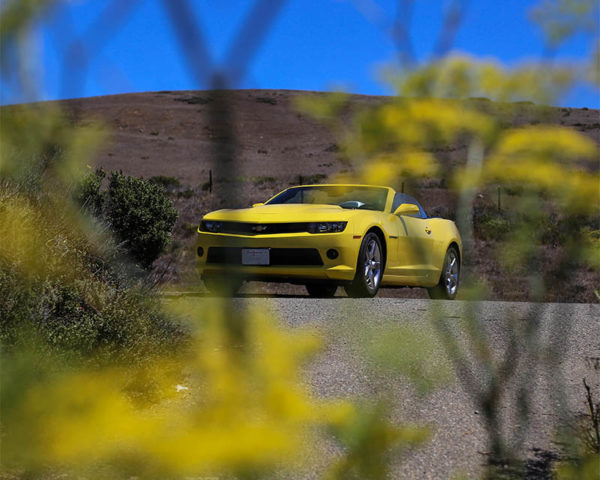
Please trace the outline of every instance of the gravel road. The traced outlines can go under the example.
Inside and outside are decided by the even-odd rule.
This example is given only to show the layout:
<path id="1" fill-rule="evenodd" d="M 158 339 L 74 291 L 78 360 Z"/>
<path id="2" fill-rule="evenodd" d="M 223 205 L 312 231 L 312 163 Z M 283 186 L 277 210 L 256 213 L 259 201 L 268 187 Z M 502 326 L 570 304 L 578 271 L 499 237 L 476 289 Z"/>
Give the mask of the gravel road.
<path id="1" fill-rule="evenodd" d="M 580 304 L 532 304 L 528 303 L 443 301 L 383 298 L 369 299 L 316 299 L 297 297 L 261 298 L 234 298 L 237 305 L 246 305 L 274 312 L 282 322 L 292 328 L 309 327 L 317 330 L 325 341 L 324 350 L 307 366 L 306 379 L 317 396 L 326 398 L 391 399 L 390 417 L 395 423 L 409 422 L 431 426 L 432 436 L 425 446 L 394 458 L 391 478 L 442 479 L 462 474 L 470 478 L 479 476 L 489 452 L 485 418 L 473 392 L 490 384 L 489 371 L 484 366 L 487 359 L 496 364 L 509 358 L 508 367 L 514 366 L 514 374 L 506 381 L 506 393 L 501 397 L 499 426 L 513 446 L 522 441 L 521 451 L 531 459 L 535 458 L 535 449 L 554 450 L 553 430 L 565 413 L 585 411 L 583 377 L 600 393 L 600 305 Z M 444 372 L 455 371 L 443 338 L 454 338 L 468 354 L 460 370 L 462 374 L 424 393 L 414 386 L 424 385 L 419 379 L 434 377 L 445 378 Z M 324 459 L 336 454 L 336 446 L 325 438 L 307 476 L 317 478 Z M 379 353 L 397 341 L 399 347 L 382 365 L 394 364 L 397 368 L 380 368 Z M 524 421 L 518 413 L 524 403 L 518 400 L 520 388 L 529 398 L 529 421 Z M 473 338 L 483 338 L 491 346 L 488 353 L 482 348 L 478 356 L 469 345 L 481 344 Z M 412 372 L 418 383 L 411 383 L 402 372 Z M 404 351 L 421 360 L 407 361 Z M 473 335 L 464 333 L 469 328 Z"/>

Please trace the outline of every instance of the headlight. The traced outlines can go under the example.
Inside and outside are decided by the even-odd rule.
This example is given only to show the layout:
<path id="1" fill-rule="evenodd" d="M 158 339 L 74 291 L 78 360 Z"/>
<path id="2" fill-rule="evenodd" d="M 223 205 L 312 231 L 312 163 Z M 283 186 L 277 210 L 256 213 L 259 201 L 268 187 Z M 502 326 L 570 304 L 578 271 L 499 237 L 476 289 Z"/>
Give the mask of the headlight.
<path id="1" fill-rule="evenodd" d="M 319 222 L 315 223 L 308 223 L 308 233 L 329 233 L 342 232 L 346 228 L 347 222 Z"/>
<path id="2" fill-rule="evenodd" d="M 200 230 L 214 233 L 220 232 L 222 229 L 222 222 L 212 221 L 202 221 L 200 226 Z"/>

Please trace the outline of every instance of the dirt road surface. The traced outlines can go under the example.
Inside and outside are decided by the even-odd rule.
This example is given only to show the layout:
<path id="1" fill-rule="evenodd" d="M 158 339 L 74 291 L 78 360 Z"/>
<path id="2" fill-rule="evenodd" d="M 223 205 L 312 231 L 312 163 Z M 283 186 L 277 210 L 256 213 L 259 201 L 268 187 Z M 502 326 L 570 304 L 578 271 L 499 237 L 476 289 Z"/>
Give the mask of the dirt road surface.
<path id="1" fill-rule="evenodd" d="M 452 302 L 395 298 L 351 299 L 347 298 L 317 299 L 288 296 L 273 298 L 256 295 L 232 299 L 238 308 L 249 307 L 272 313 L 284 325 L 292 329 L 307 327 L 315 330 L 324 341 L 324 349 L 306 368 L 306 382 L 316 396 L 323 398 L 391 399 L 390 418 L 397 423 L 417 423 L 431 428 L 432 436 L 425 446 L 394 458 L 391 478 L 441 479 L 463 474 L 477 479 L 489 454 L 484 415 L 465 383 L 456 378 L 425 394 L 420 394 L 403 375 L 376 366 L 376 360 L 365 353 L 372 344 L 411 328 L 424 334 L 414 340 L 425 343 L 413 350 L 425 352 L 426 375 L 436 374 L 452 365 L 439 332 L 442 325 L 464 346 L 470 345 L 464 329 L 466 320 L 474 314 L 496 363 L 510 355 L 517 361 L 514 374 L 508 382 L 507 394 L 502 395 L 500 427 L 507 433 L 522 432 L 524 442 L 521 450 L 541 476 L 530 477 L 543 479 L 544 461 L 535 455 L 535 450 L 557 451 L 552 437 L 563 413 L 585 412 L 585 398 L 582 379 L 586 378 L 596 392 L 600 390 L 600 305 L 584 304 L 542 304 L 499 302 Z M 322 438 L 302 478 L 319 478 L 324 465 L 339 453 L 339 448 L 331 438 Z M 524 404 L 515 400 L 519 385 L 530 395 L 530 418 L 526 423 L 519 419 L 514 407 Z M 468 364 L 473 373 L 474 384 L 489 384 L 482 361 L 468 354 Z M 198 296 L 190 301 L 200 306 L 215 300 Z M 516 333 L 517 341 L 514 349 L 508 353 L 510 333 Z M 531 342 L 524 341 L 527 327 L 536 329 Z M 397 358 L 402 358 L 403 352 L 399 349 Z"/>

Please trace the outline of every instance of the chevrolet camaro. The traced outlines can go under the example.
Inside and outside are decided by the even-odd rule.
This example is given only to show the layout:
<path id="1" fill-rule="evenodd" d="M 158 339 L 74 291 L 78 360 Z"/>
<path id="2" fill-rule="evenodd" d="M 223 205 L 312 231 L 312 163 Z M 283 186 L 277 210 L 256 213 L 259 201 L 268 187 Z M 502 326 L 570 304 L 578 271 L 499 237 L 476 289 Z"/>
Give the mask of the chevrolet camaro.
<path id="1" fill-rule="evenodd" d="M 263 204 L 255 204 L 251 208 L 218 210 L 204 216 L 198 229 L 196 248 L 198 270 L 208 290 L 217 293 L 226 284 L 233 293 L 247 280 L 288 282 L 305 285 L 310 296 L 332 298 L 340 285 L 350 297 L 374 297 L 380 287 L 426 287 L 432 299 L 454 299 L 457 295 L 461 267 L 462 247 L 460 235 L 454 221 L 429 217 L 419 203 L 410 195 L 399 193 L 388 187 L 365 185 L 333 185 L 305 185 L 288 188 Z"/>

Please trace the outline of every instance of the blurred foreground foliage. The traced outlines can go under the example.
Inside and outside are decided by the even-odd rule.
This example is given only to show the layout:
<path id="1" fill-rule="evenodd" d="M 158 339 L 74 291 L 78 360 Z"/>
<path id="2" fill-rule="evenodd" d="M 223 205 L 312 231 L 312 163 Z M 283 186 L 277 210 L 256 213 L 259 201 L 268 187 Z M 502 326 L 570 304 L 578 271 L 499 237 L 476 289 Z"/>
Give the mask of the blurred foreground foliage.
<path id="1" fill-rule="evenodd" d="M 46 364 L 41 370 L 26 362 L 38 363 L 37 355 L 20 355 L 17 362 L 7 362 L 2 406 L 4 435 L 3 458 L 5 465 L 27 466 L 30 474 L 43 474 L 50 467 L 95 478 L 121 477 L 164 478 L 205 474 L 233 474 L 245 478 L 261 478 L 275 468 L 292 469 L 302 467 L 301 460 L 311 453 L 312 438 L 323 428 L 349 428 L 357 422 L 365 422 L 346 401 L 318 401 L 313 399 L 300 380 L 298 368 L 319 343 L 311 332 L 289 333 L 276 326 L 265 312 L 240 312 L 246 325 L 243 345 L 234 345 L 227 329 L 226 309 L 217 300 L 205 306 L 200 318 L 194 305 L 183 301 L 170 302 L 170 314 L 202 320 L 200 328 L 189 337 L 187 346 L 169 354 L 150 356 L 139 365 L 116 365 L 99 369 Z M 375 449 L 385 451 L 402 432 L 386 426 L 381 433 L 371 434 L 381 443 Z M 413 443 L 420 437 L 416 429 L 414 434 L 405 433 Z M 382 420 L 377 416 L 360 429 Z M 377 465 L 383 472 L 386 465 Z"/>
<path id="2" fill-rule="evenodd" d="M 578 269 L 600 271 L 600 157 L 597 142 L 569 127 L 559 126 L 550 106 L 576 82 L 594 80 L 588 73 L 597 70 L 597 63 L 567 64 L 549 60 L 508 68 L 495 61 L 456 53 L 407 69 L 390 69 L 384 74 L 398 95 L 370 108 L 355 108 L 344 93 L 331 94 L 325 101 L 322 96 L 308 96 L 297 101 L 298 108 L 324 123 L 337 138 L 341 158 L 349 167 L 336 181 L 395 186 L 411 193 L 431 183 L 448 185 L 457 200 L 456 219 L 463 241 L 462 299 L 478 300 L 489 296 L 484 283 L 472 267 L 477 253 L 475 239 L 493 240 L 496 269 L 525 279 L 525 298 L 541 302 L 556 283 L 573 288 Z M 551 369 L 559 366 L 547 361 L 557 355 L 561 348 L 539 342 L 542 322 L 558 325 L 561 321 L 544 315 L 544 307 L 533 304 L 524 323 L 510 317 L 503 319 L 508 325 L 502 349 L 492 344 L 475 306 L 466 305 L 458 322 L 448 322 L 449 314 L 440 305 L 430 323 L 464 388 L 481 413 L 486 432 L 489 452 L 487 478 L 525 478 L 527 454 L 524 443 L 531 419 L 532 385 L 518 376 L 519 363 Z M 445 371 L 439 366 L 432 371 L 426 340 L 397 326 L 375 334 L 378 339 L 371 347 L 364 337 L 355 342 L 377 366 L 411 380 L 417 391 L 426 392 L 434 382 L 444 381 Z M 542 2 L 532 14 L 547 36 L 552 49 L 582 28 L 597 28 L 598 2 L 561 0 Z M 563 461 L 554 474 L 561 478 L 596 478 L 600 459 L 597 452 L 582 449 L 564 448 Z M 476 199 L 500 190 L 506 192 L 503 205 L 481 207 Z M 551 272 L 544 271 L 548 246 L 558 246 L 556 266 Z M 500 419 L 507 408 L 520 413 L 510 428 Z M 572 414 L 563 405 L 551 414 L 563 419 Z M 563 379 L 556 375 L 553 387 L 564 393 Z M 459 149 L 466 151 L 462 159 L 448 154 Z M 513 397 L 507 396 L 510 389 L 519 392 Z M 564 445 L 578 443 L 573 436 Z"/>
<path id="3" fill-rule="evenodd" d="M 0 394 L 2 437 L 1 475 L 16 478 L 47 478 L 55 475 L 94 478 L 184 478 L 196 475 L 232 475 L 238 478 L 263 478 L 276 472 L 301 472 L 307 459 L 319 458 L 314 439 L 328 432 L 338 440 L 343 453 L 321 461 L 327 478 L 386 478 L 389 454 L 397 447 L 417 446 L 427 438 L 427 430 L 416 426 L 396 426 L 389 422 L 384 406 L 358 408 L 346 400 L 316 400 L 300 376 L 300 368 L 320 343 L 314 332 L 288 332 L 277 326 L 268 313 L 234 308 L 230 300 L 201 303 L 160 300 L 148 283 L 146 273 L 138 268 L 118 242 L 120 230 L 142 228 L 131 219 L 144 195 L 156 196 L 159 211 L 170 211 L 162 188 L 114 173 L 105 194 L 100 190 L 103 174 L 86 175 L 93 153 L 92 146 L 101 144 L 102 130 L 71 126 L 56 109 L 36 105 L 2 110 L 2 153 L 0 167 L 0 331 L 2 372 Z M 156 213 L 149 209 L 145 219 L 151 223 Z"/>
<path id="4" fill-rule="evenodd" d="M 411 447 L 426 441 L 429 432 L 421 427 L 392 425 L 385 405 L 357 407 L 344 400 L 315 400 L 299 370 L 320 343 L 312 332 L 283 330 L 264 312 L 248 311 L 231 301 L 202 303 L 202 310 L 187 301 L 159 301 L 145 283 L 145 276 L 128 260 L 108 229 L 88 215 L 105 209 L 98 195 L 82 209 L 71 199 L 99 192 L 101 179 L 87 178 L 82 190 L 76 190 L 106 132 L 95 126 L 77 127 L 51 104 L 0 109 L 0 317 L 1 361 L 0 416 L 2 424 L 2 474 L 25 478 L 73 475 L 89 478 L 165 478 L 221 474 L 260 479 L 281 472 L 302 472 L 302 461 L 322 454 L 312 450 L 323 431 L 331 431 L 341 447 L 325 474 L 331 478 L 386 478 L 394 447 Z M 598 189 L 597 148 L 590 140 L 569 129 L 544 124 L 548 112 L 540 107 L 539 125 L 506 129 L 506 120 L 515 114 L 514 104 L 501 103 L 502 116 L 487 102 L 470 98 L 485 97 L 501 102 L 532 101 L 545 104 L 564 91 L 580 72 L 598 74 L 594 69 L 557 65 L 525 65 L 514 69 L 456 54 L 404 72 L 387 73 L 400 96 L 385 105 L 347 117 L 345 94 L 333 94 L 328 101 L 305 99 L 301 107 L 326 120 L 339 138 L 343 154 L 355 164 L 354 180 L 387 184 L 391 178 L 406 180 L 410 185 L 442 173 L 459 198 L 457 220 L 464 238 L 467 262 L 473 247 L 473 200 L 478 191 L 498 184 L 521 193 L 510 209 L 517 214 L 506 232 L 500 223 L 493 227 L 505 236 L 498 252 L 509 266 L 526 270 L 540 261 L 538 247 L 542 233 L 537 220 L 548 210 L 563 217 L 598 215 Z M 430 337 L 437 334 L 460 381 L 481 411 L 493 459 L 522 459 L 523 433 L 527 425 L 529 385 L 522 382 L 517 400 L 522 423 L 511 433 L 500 428 L 503 390 L 515 377 L 517 359 L 532 365 L 551 352 L 537 345 L 541 311 L 535 306 L 526 322 L 510 319 L 504 355 L 495 356 L 474 306 L 455 327 L 467 340 L 460 344 L 444 322 L 445 312 L 440 308 L 432 320 L 432 334 L 401 327 L 392 333 L 367 331 L 372 346 L 380 342 L 381 348 L 364 348 L 378 366 L 411 380 L 421 395 L 453 378 L 447 365 L 430 361 L 427 354 L 437 347 Z M 561 0 L 556 15 L 543 5 L 534 15 L 555 45 L 588 18 L 585 8 L 577 10 L 577 2 Z M 18 41 L 45 1 L 11 2 L 4 7 L 0 24 L 2 40 Z M 565 265 L 576 251 L 587 262 L 599 253 L 590 230 L 569 236 Z M 585 452 L 557 472 L 565 478 L 593 477 L 598 454 Z M 456 142 L 467 146 L 468 156 L 458 165 L 445 165 L 436 154 Z M 30 59 L 17 56 L 1 66 L 22 74 Z M 544 284 L 532 267 L 530 286 L 537 299 L 543 296 Z M 113 227 L 127 219 L 127 212 L 119 211 Z M 523 352 L 515 347 L 518 338 L 526 344 Z M 472 285 L 471 299 L 482 293 Z M 117 176 L 114 184 L 128 183 Z"/>

